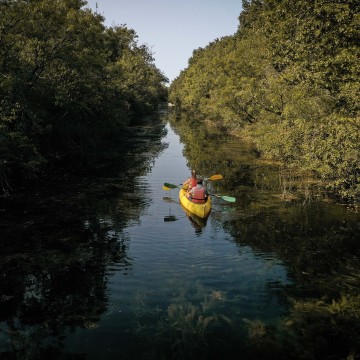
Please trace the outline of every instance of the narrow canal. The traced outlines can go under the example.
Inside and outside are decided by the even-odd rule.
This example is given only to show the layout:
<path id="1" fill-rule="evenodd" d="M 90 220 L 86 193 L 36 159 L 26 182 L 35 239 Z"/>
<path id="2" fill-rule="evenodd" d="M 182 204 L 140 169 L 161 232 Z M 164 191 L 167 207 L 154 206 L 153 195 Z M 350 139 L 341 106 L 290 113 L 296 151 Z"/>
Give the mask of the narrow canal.
<path id="1" fill-rule="evenodd" d="M 355 209 L 333 203 L 324 196 L 306 188 L 294 191 L 289 176 L 285 181 L 279 174 L 279 170 L 259 162 L 256 152 L 238 140 L 222 140 L 214 133 L 207 133 L 203 139 L 190 143 L 191 132 L 164 113 L 157 119 L 132 127 L 127 139 L 111 156 L 107 154 L 91 176 L 60 182 L 50 189 L 36 189 L 24 198 L 1 199 L 1 222 L 0 359 L 15 359 L 305 359 L 338 358 L 358 351 L 359 339 L 351 335 L 359 329 L 347 331 L 320 312 L 326 309 L 325 304 L 345 296 L 350 302 L 357 294 L 359 217 Z M 162 186 L 165 181 L 177 185 L 187 178 L 193 166 L 205 177 L 221 173 L 225 179 L 207 183 L 211 192 L 237 197 L 236 204 L 213 197 L 213 208 L 207 220 L 190 217 L 178 202 L 178 190 L 165 191 Z M 320 300 L 324 305 L 321 309 L 314 307 Z M 329 332 L 328 321 L 337 328 Z"/>

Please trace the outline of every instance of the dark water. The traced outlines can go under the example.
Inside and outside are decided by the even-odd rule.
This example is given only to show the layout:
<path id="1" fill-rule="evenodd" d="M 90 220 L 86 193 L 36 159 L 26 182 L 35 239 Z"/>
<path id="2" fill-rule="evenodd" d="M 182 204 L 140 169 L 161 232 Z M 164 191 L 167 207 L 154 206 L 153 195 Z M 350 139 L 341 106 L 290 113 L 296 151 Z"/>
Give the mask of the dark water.
<path id="1" fill-rule="evenodd" d="M 34 189 L 24 196 L 0 199 L 0 359 L 301 359 L 349 359 L 359 357 L 359 215 L 356 208 L 330 202 L 324 192 L 298 183 L 294 176 L 260 161 L 251 146 L 234 139 L 223 139 L 216 131 L 199 134 L 186 124 L 165 113 L 158 118 L 133 127 L 119 146 L 103 156 L 89 175 L 55 182 L 50 186 Z M 212 192 L 237 197 L 236 204 L 214 198 L 211 215 L 205 221 L 188 215 L 179 203 L 177 190 L 166 191 L 161 188 L 164 182 L 180 184 L 194 167 L 205 177 L 220 173 L 225 179 L 208 184 Z"/>

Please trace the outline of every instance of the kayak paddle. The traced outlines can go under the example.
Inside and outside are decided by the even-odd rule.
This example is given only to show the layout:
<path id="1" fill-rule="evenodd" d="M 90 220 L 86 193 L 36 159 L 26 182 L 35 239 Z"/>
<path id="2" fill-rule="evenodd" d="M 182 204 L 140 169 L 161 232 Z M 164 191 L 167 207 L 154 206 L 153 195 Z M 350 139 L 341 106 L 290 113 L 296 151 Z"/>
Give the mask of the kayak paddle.
<path id="1" fill-rule="evenodd" d="M 163 190 L 168 190 L 176 188 L 180 188 L 183 186 L 178 186 L 173 184 L 165 183 L 164 182 Z M 220 174 L 217 174 L 213 175 L 209 178 L 208 178 L 204 180 L 209 180 L 213 181 L 215 180 L 219 180 L 223 179 L 223 176 Z M 180 185 L 182 185 L 181 183 Z"/>
<path id="2" fill-rule="evenodd" d="M 216 175 L 212 175 L 211 177 L 205 179 L 205 180 L 209 180 L 211 181 L 215 180 L 219 180 L 223 179 L 223 176 L 220 174 L 214 174 Z"/>
<path id="3" fill-rule="evenodd" d="M 236 199 L 237 198 L 224 195 L 212 194 L 208 194 L 217 197 L 229 202 L 236 202 Z M 163 190 L 169 190 L 177 188 L 181 188 L 182 187 L 172 184 L 168 183 L 164 183 L 163 188 Z"/>
<path id="4" fill-rule="evenodd" d="M 164 183 L 163 188 L 163 190 L 168 190 L 177 188 L 181 188 L 181 186 L 179 186 L 172 184 L 168 183 Z"/>

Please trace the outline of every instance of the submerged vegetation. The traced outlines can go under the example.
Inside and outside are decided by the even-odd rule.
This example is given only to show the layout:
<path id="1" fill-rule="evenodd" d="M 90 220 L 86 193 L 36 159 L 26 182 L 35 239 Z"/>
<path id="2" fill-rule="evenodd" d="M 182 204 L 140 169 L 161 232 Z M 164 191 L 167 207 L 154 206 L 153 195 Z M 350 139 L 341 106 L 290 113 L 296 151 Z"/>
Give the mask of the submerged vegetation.
<path id="1" fill-rule="evenodd" d="M 86 7 L 86 0 L 32 0 L 28 1 L 6 0 L 0 2 L 0 175 L 2 190 L 7 193 L 16 179 L 22 182 L 35 177 L 54 163 L 83 158 L 101 144 L 116 137 L 133 117 L 152 112 L 167 96 L 165 84 L 168 80 L 155 66 L 151 52 L 147 46 L 138 44 L 136 32 L 123 25 L 107 28 L 103 24 L 104 18 Z"/>
<path id="2" fill-rule="evenodd" d="M 295 1 L 254 0 L 244 1 L 238 30 L 234 35 L 215 40 L 206 47 L 195 50 L 186 69 L 171 83 L 169 99 L 179 108 L 190 112 L 199 119 L 211 122 L 231 133 L 253 140 L 262 157 L 280 161 L 290 169 L 313 174 L 335 195 L 350 201 L 358 201 L 360 194 L 359 176 L 360 172 L 360 162 L 359 153 L 360 133 L 359 101 L 360 93 L 359 37 L 360 5 L 357 0 L 341 1 L 337 0 L 323 1 Z"/>

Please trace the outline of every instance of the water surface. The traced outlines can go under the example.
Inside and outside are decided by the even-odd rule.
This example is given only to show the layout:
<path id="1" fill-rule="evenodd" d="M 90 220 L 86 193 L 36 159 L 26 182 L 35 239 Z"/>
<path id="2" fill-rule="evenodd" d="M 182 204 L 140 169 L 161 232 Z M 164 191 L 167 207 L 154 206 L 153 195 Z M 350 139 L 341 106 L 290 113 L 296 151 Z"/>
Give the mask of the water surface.
<path id="1" fill-rule="evenodd" d="M 246 144 L 234 139 L 224 139 L 210 133 L 195 143 L 191 141 L 191 132 L 169 119 L 166 113 L 159 118 L 132 127 L 127 141 L 100 163 L 96 172 L 81 178 L 58 183 L 50 189 L 35 190 L 24 198 L 1 199 L 1 243 L 0 358 L 29 359 L 204 359 L 257 359 L 338 358 L 358 351 L 356 337 L 341 347 L 345 334 L 323 334 L 323 329 L 313 329 L 294 303 L 340 296 L 341 290 L 337 279 L 350 279 L 347 288 L 350 294 L 357 294 L 351 288 L 351 280 L 358 270 L 358 249 L 355 240 L 359 234 L 358 214 L 350 209 L 302 192 L 292 192 L 291 198 L 277 167 L 259 164 L 257 154 Z M 164 182 L 179 184 L 188 176 L 194 166 L 205 178 L 220 172 L 225 179 L 207 184 L 212 192 L 238 197 L 235 204 L 214 198 L 212 211 L 208 219 L 202 220 L 192 216 L 179 205 L 177 190 L 166 191 L 161 188 Z"/>

